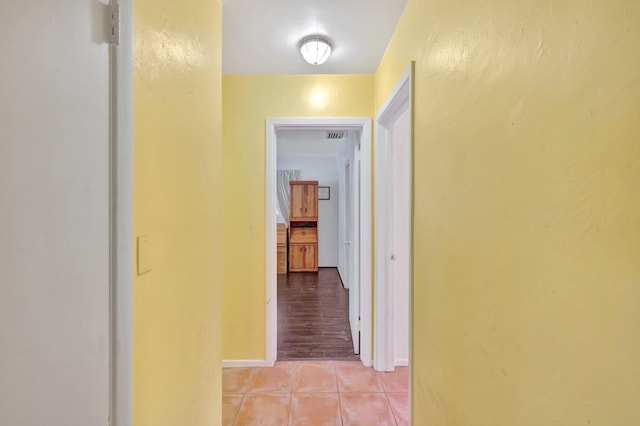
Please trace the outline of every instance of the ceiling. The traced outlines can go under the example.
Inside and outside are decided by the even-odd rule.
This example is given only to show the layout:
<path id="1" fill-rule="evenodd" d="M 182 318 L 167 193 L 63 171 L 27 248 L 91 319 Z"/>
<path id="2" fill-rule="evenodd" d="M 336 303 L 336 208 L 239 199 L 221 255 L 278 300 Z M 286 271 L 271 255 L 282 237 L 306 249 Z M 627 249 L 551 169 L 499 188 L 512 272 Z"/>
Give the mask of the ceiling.
<path id="1" fill-rule="evenodd" d="M 344 137 L 340 139 L 327 139 L 327 130 L 277 130 L 277 157 L 336 157 L 347 139 L 349 133 L 345 132 Z"/>
<path id="2" fill-rule="evenodd" d="M 404 8 L 407 0 L 223 0 L 223 73 L 228 74 L 370 74 L 374 73 L 383 55 Z M 326 64 L 315 66 L 306 63 L 299 52 L 299 43 L 302 38 L 314 34 L 324 35 L 332 41 L 333 51 Z"/>

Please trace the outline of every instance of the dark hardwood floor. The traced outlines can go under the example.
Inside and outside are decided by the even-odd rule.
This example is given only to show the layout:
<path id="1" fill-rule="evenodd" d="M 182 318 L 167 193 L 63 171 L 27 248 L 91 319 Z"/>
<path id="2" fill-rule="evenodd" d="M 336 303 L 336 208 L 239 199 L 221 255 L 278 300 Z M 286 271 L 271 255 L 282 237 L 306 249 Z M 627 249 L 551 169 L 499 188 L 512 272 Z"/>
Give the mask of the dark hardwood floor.
<path id="1" fill-rule="evenodd" d="M 313 359 L 330 359 L 351 360 L 360 359 L 354 354 L 349 322 L 349 290 L 343 288 L 337 270 L 333 268 L 320 268 L 319 273 L 293 273 L 278 275 L 278 360 Z"/>

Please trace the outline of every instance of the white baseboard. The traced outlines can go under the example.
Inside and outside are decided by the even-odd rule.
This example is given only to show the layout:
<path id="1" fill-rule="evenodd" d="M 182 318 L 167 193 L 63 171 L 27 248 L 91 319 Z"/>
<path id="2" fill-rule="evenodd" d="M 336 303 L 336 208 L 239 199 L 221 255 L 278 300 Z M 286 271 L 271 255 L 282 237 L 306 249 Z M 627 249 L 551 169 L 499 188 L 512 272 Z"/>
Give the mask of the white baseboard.
<path id="1" fill-rule="evenodd" d="M 266 360 L 222 360 L 222 368 L 245 367 L 263 367 L 268 366 Z"/>
<path id="2" fill-rule="evenodd" d="M 396 359 L 394 365 L 397 367 L 408 367 L 409 365 L 409 360 L 407 359 Z"/>
<path id="3" fill-rule="evenodd" d="M 346 281 L 343 278 L 343 274 L 340 268 L 338 267 L 336 267 L 336 268 L 338 272 L 339 278 L 341 282 L 341 283 L 345 289 L 349 289 L 348 288 L 345 284 Z"/>

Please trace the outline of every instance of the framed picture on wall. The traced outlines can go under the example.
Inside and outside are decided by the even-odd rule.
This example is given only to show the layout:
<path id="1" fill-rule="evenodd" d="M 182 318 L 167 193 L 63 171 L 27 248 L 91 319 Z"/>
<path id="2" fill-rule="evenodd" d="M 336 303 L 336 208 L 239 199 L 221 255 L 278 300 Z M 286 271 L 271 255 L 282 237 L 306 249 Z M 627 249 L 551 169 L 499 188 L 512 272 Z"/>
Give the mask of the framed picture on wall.
<path id="1" fill-rule="evenodd" d="M 318 186 L 318 199 L 321 200 L 330 200 L 330 187 L 328 186 Z"/>

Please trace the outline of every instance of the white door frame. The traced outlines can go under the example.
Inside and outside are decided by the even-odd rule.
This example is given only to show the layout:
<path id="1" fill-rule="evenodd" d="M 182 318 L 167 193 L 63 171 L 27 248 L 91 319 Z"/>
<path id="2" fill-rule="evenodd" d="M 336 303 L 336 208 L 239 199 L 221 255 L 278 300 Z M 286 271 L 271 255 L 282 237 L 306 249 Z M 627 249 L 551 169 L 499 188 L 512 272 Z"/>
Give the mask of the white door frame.
<path id="1" fill-rule="evenodd" d="M 110 171 L 109 183 L 110 201 L 110 340 L 110 426 L 130 426 L 132 422 L 132 256 L 133 236 L 132 232 L 133 142 L 132 136 L 133 120 L 133 0 L 112 0 L 112 4 L 120 3 L 120 42 L 118 46 L 113 45 L 109 47 L 110 63 Z"/>
<path id="2" fill-rule="evenodd" d="M 372 156 L 371 137 L 371 118 L 268 118 L 266 122 L 266 163 L 265 167 L 266 207 L 266 366 L 273 366 L 277 358 L 277 308 L 276 239 L 276 186 L 277 164 L 276 130 L 293 130 L 297 129 L 316 130 L 330 130 L 338 128 L 348 130 L 360 130 L 361 172 L 365 179 L 361 179 L 360 204 L 362 208 L 360 214 L 361 229 L 371 229 L 372 215 L 372 175 L 371 160 Z M 361 271 L 360 282 L 360 297 L 361 315 L 363 319 L 371 318 L 371 298 L 372 294 L 371 281 L 372 259 L 371 254 L 372 240 L 370 232 L 360 232 L 360 247 L 364 248 L 360 252 Z M 364 365 L 371 366 L 372 324 L 364 319 L 361 323 L 360 342 L 360 359 Z"/>
<path id="3" fill-rule="evenodd" d="M 389 224 L 386 206 L 386 195 L 390 189 L 384 174 L 378 172 L 385 170 L 389 160 L 391 135 L 387 127 L 397 115 L 408 104 L 413 111 L 412 105 L 413 63 L 404 73 L 375 117 L 375 175 L 374 179 L 375 189 L 375 208 L 374 212 L 375 238 L 375 268 L 374 283 L 375 295 L 374 318 L 374 339 L 375 343 L 374 356 L 374 368 L 379 371 L 393 371 L 395 367 L 394 352 L 394 287 L 387 284 L 386 279 L 388 271 L 387 264 L 387 245 L 385 241 L 386 230 Z M 413 317 L 411 311 L 413 281 L 410 277 L 409 316 Z M 410 276 L 412 276 L 412 255 L 409 256 Z M 412 347 L 411 319 L 410 321 L 409 340 Z M 410 211 L 413 215 L 413 203 L 411 199 Z M 411 142 L 413 139 L 413 132 L 411 131 Z M 413 187 L 409 192 L 413 195 Z M 411 358 L 411 348 L 408 356 Z M 411 162 L 413 166 L 413 153 Z M 410 247 L 413 241 L 409 241 Z"/>

